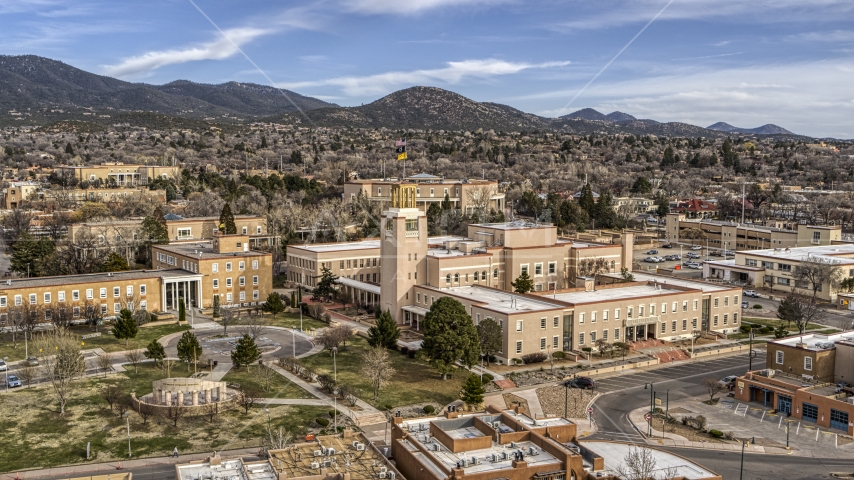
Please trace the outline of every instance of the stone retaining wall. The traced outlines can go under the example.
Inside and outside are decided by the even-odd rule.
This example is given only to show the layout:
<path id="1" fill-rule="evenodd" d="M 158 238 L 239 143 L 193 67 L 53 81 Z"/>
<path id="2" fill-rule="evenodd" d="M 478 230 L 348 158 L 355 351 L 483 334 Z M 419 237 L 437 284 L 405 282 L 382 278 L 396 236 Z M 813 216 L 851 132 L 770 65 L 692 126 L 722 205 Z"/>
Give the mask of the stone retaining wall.
<path id="1" fill-rule="evenodd" d="M 722 347 L 714 349 L 709 349 L 701 351 L 693 352 L 688 352 L 689 358 L 697 358 L 714 355 L 746 351 L 749 349 L 749 345 L 740 344 L 730 347 Z"/>
<path id="2" fill-rule="evenodd" d="M 169 405 L 155 404 L 143 401 L 137 398 L 135 393 L 131 393 L 131 400 L 133 409 L 138 412 L 140 403 L 144 403 L 149 408 L 153 411 L 155 416 L 165 416 L 170 407 Z M 221 413 L 232 408 L 236 405 L 236 395 L 229 394 L 227 399 L 213 403 L 219 407 L 218 413 Z M 205 410 L 206 404 L 193 406 L 189 405 L 183 405 L 186 413 L 185 416 L 200 416 L 208 414 Z"/>

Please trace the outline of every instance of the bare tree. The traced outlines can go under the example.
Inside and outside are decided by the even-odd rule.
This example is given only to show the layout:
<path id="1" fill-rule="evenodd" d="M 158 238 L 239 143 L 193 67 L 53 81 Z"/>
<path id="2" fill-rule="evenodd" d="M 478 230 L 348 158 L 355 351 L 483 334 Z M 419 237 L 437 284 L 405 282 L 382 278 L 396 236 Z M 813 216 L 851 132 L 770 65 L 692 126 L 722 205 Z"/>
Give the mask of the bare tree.
<path id="1" fill-rule="evenodd" d="M 282 427 L 273 427 L 268 424 L 265 433 L 263 441 L 263 449 L 266 451 L 284 449 L 292 440 L 293 436 Z"/>
<path id="2" fill-rule="evenodd" d="M 209 418 L 209 422 L 213 423 L 214 418 L 219 414 L 219 402 L 208 402 L 202 406 L 203 414 Z"/>
<path id="3" fill-rule="evenodd" d="M 238 391 L 235 400 L 238 405 L 244 408 L 246 414 L 248 414 L 249 410 L 263 399 L 260 391 L 251 387 L 244 387 L 238 389 Z"/>
<path id="4" fill-rule="evenodd" d="M 320 303 L 314 303 L 307 306 L 308 314 L 313 318 L 318 320 L 322 320 L 322 317 L 326 310 L 326 308 Z"/>
<path id="5" fill-rule="evenodd" d="M 832 258 L 808 256 L 795 266 L 792 272 L 796 287 L 810 290 L 814 299 L 820 291 L 827 287 L 830 294 L 837 286 L 843 275 L 840 265 L 841 262 Z"/>
<path id="6" fill-rule="evenodd" d="M 185 416 L 187 412 L 187 408 L 185 406 L 174 403 L 170 403 L 170 405 L 166 406 L 162 411 L 164 417 L 172 421 L 173 421 L 173 426 L 176 427 L 179 420 Z"/>
<path id="7" fill-rule="evenodd" d="M 135 373 L 138 373 L 138 364 L 142 362 L 145 357 L 144 356 L 143 350 L 130 350 L 124 355 L 130 364 L 134 366 Z"/>
<path id="8" fill-rule="evenodd" d="M 50 306 L 51 318 L 51 322 L 57 327 L 70 327 L 74 318 L 73 311 L 73 306 L 63 301 L 64 302 L 59 302 Z"/>
<path id="9" fill-rule="evenodd" d="M 632 447 L 624 458 L 622 463 L 614 469 L 620 479 L 625 480 L 669 480 L 675 478 L 676 472 L 675 468 L 659 469 L 654 455 L 648 448 L 638 447 Z"/>
<path id="10" fill-rule="evenodd" d="M 581 277 L 594 277 L 602 273 L 606 273 L 610 271 L 608 260 L 602 257 L 590 257 L 579 260 L 577 267 L 577 274 Z"/>
<path id="11" fill-rule="evenodd" d="M 38 367 L 31 365 L 28 363 L 24 363 L 16 372 L 17 376 L 27 385 L 27 388 L 29 388 L 34 380 L 38 377 Z"/>
<path id="12" fill-rule="evenodd" d="M 91 325 L 97 332 L 97 326 L 103 322 L 105 314 L 100 303 L 96 303 L 93 299 L 87 299 L 82 307 L 84 320 L 87 325 Z"/>
<path id="13" fill-rule="evenodd" d="M 137 407 L 137 412 L 139 416 L 143 419 L 143 424 L 145 425 L 150 417 L 154 416 L 157 411 L 156 407 L 150 404 L 139 401 Z"/>
<path id="14" fill-rule="evenodd" d="M 34 215 L 21 209 L 13 209 L 6 214 L 3 218 L 3 225 L 10 240 L 15 241 L 25 233 L 29 232 L 31 222 L 34 218 Z"/>
<path id="15" fill-rule="evenodd" d="M 326 348 L 330 350 L 333 348 L 339 347 L 342 343 L 346 345 L 346 341 L 350 339 L 354 334 L 354 330 L 350 327 L 346 325 L 340 325 L 342 326 L 333 327 L 325 329 L 323 333 L 317 338 L 317 341 Z"/>
<path id="16" fill-rule="evenodd" d="M 263 316 L 253 314 L 245 317 L 241 323 L 240 334 L 248 334 L 254 341 L 265 334 L 268 328 L 268 322 Z"/>
<path id="17" fill-rule="evenodd" d="M 109 384 L 103 386 L 99 391 L 100 396 L 107 402 L 109 406 L 111 411 L 113 411 L 115 405 L 123 394 L 123 388 L 118 384 Z"/>
<path id="18" fill-rule="evenodd" d="M 161 367 L 164 371 L 167 377 L 167 378 L 171 378 L 171 371 L 175 366 L 178 362 L 173 359 L 166 358 L 161 361 Z"/>
<path id="19" fill-rule="evenodd" d="M 710 402 L 713 401 L 715 396 L 727 388 L 716 379 L 711 377 L 707 377 L 701 381 L 701 385 L 705 388 L 707 392 L 710 396 Z"/>
<path id="20" fill-rule="evenodd" d="M 85 362 L 79 350 L 79 344 L 76 338 L 67 328 L 57 328 L 40 334 L 34 339 L 33 350 L 39 352 L 39 359 L 45 375 L 52 386 L 58 402 L 61 417 L 65 414 L 65 407 L 73 388 L 75 378 L 85 373 Z"/>
<path id="21" fill-rule="evenodd" d="M 380 389 L 396 372 L 392 365 L 387 348 L 375 347 L 367 350 L 362 357 L 362 364 L 361 373 L 369 379 L 373 389 L 373 394 L 374 402 L 378 400 L 379 393 Z"/>
<path id="22" fill-rule="evenodd" d="M 254 375 L 259 381 L 263 382 L 264 387 L 263 388 L 265 392 L 270 392 L 270 381 L 277 373 L 271 368 L 265 365 L 257 365 L 254 371 Z"/>
<path id="23" fill-rule="evenodd" d="M 238 321 L 239 317 L 239 312 L 234 309 L 228 308 L 220 308 L 221 314 L 219 319 L 221 324 L 223 327 L 223 334 L 227 334 L 227 329 L 229 325 L 232 325 Z"/>
<path id="24" fill-rule="evenodd" d="M 105 353 L 105 354 L 98 356 L 96 360 L 96 364 L 99 369 L 103 371 L 106 377 L 108 372 L 112 369 L 113 359 L 113 355 L 110 353 Z"/>

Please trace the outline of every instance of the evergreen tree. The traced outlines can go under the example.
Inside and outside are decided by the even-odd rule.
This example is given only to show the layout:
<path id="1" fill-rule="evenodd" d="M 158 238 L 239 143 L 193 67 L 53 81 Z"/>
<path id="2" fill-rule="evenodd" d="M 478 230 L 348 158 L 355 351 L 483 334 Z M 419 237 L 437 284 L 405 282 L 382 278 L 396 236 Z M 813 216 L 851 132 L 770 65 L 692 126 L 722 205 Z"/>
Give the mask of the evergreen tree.
<path id="1" fill-rule="evenodd" d="M 296 291 L 292 291 L 291 294 L 290 308 L 296 308 L 297 304 L 296 297 Z"/>
<path id="2" fill-rule="evenodd" d="M 114 252 L 110 252 L 102 265 L 101 270 L 105 272 L 113 272 L 129 270 L 130 268 L 127 261 L 120 255 Z"/>
<path id="3" fill-rule="evenodd" d="M 487 365 L 489 365 L 489 357 L 499 352 L 503 349 L 503 339 L 501 327 L 493 318 L 487 317 L 476 326 L 477 331 L 481 346 L 481 353 L 485 356 Z"/>
<path id="4" fill-rule="evenodd" d="M 672 147 L 668 146 L 665 150 L 663 156 L 661 164 L 662 167 L 673 166 L 676 162 L 674 155 L 674 151 Z"/>
<path id="5" fill-rule="evenodd" d="M 291 154 L 290 159 L 291 163 L 295 164 L 299 164 L 303 163 L 303 158 L 302 153 L 298 150 L 294 150 Z"/>
<path id="6" fill-rule="evenodd" d="M 126 347 L 129 343 L 129 340 L 136 337 L 138 330 L 138 326 L 132 315 L 131 311 L 127 309 L 122 309 L 118 318 L 116 317 L 112 332 L 115 338 L 126 341 Z"/>
<path id="7" fill-rule="evenodd" d="M 10 269 L 22 275 L 28 275 L 32 277 L 45 275 L 48 272 L 42 271 L 43 267 L 47 267 L 41 261 L 53 253 L 55 249 L 53 242 L 46 237 L 38 239 L 25 232 L 20 237 L 11 247 L 12 251 L 10 262 Z"/>
<path id="8" fill-rule="evenodd" d="M 448 193 L 445 193 L 443 200 L 441 203 L 441 209 L 446 211 L 452 209 L 452 206 Z"/>
<path id="9" fill-rule="evenodd" d="M 219 295 L 215 295 L 213 296 L 212 305 L 212 314 L 213 318 L 219 318 L 221 314 L 221 309 L 220 304 Z"/>
<path id="10" fill-rule="evenodd" d="M 317 283 L 317 285 L 314 290 L 314 294 L 318 297 L 328 299 L 337 291 L 335 285 L 338 279 L 338 277 L 334 275 L 328 267 L 323 266 L 321 270 L 321 276 Z"/>
<path id="11" fill-rule="evenodd" d="M 656 214 L 660 217 L 666 216 L 669 212 L 669 201 L 667 197 L 663 193 L 659 192 L 655 197 L 654 202 L 656 206 Z"/>
<path id="12" fill-rule="evenodd" d="M 234 220 L 234 216 L 231 209 L 230 204 L 226 202 L 222 209 L 219 219 L 220 224 L 219 228 L 221 232 L 227 235 L 237 234 L 237 228 Z"/>
<path id="13" fill-rule="evenodd" d="M 74 156 L 74 151 L 72 146 L 70 142 L 66 144 L 65 153 L 70 155 L 73 156 Z"/>
<path id="14" fill-rule="evenodd" d="M 627 163 L 631 163 L 633 159 L 632 158 L 631 152 L 627 152 L 624 161 Z"/>
<path id="15" fill-rule="evenodd" d="M 400 330 L 397 324 L 392 318 L 389 310 L 383 310 L 377 318 L 374 326 L 370 327 L 368 334 L 368 342 L 371 347 L 380 347 L 392 349 L 397 345 L 397 341 L 400 335 Z"/>
<path id="16" fill-rule="evenodd" d="M 470 375 L 465 384 L 461 393 L 461 398 L 465 403 L 471 407 L 475 407 L 483 402 L 483 398 L 485 391 L 480 376 L 472 374 Z"/>
<path id="17" fill-rule="evenodd" d="M 266 301 L 262 307 L 263 311 L 271 313 L 275 315 L 284 311 L 286 307 L 279 293 L 271 292 L 268 296 Z"/>
<path id="18" fill-rule="evenodd" d="M 146 241 L 149 245 L 154 244 L 163 244 L 168 243 L 169 239 L 168 231 L 162 211 L 158 206 L 151 215 L 144 218 L 142 224 L 141 228 Z"/>
<path id="19" fill-rule="evenodd" d="M 145 357 L 149 359 L 153 359 L 156 367 L 157 362 L 165 358 L 165 347 L 156 340 L 152 340 L 147 346 L 144 352 Z"/>
<path id="20" fill-rule="evenodd" d="M 631 193 L 636 194 L 647 194 L 652 192 L 652 185 L 646 177 L 638 176 L 631 188 Z"/>
<path id="21" fill-rule="evenodd" d="M 595 217 L 595 200 L 593 194 L 592 189 L 589 184 L 585 184 L 582 188 L 580 194 L 579 200 L 578 202 L 580 207 L 585 210 L 590 217 Z"/>
<path id="22" fill-rule="evenodd" d="M 477 363 L 480 350 L 480 345 L 477 332 L 464 306 L 458 301 L 450 297 L 442 297 L 432 304 L 429 312 L 425 315 L 422 347 L 419 354 L 433 365 L 442 375 L 442 379 L 447 379 L 449 374 L 454 370 L 456 361 L 462 361 L 466 366 L 471 367 Z"/>
<path id="23" fill-rule="evenodd" d="M 179 298 L 179 302 L 178 321 L 181 322 L 186 322 L 186 308 L 185 303 L 183 298 Z"/>
<path id="24" fill-rule="evenodd" d="M 515 281 L 511 281 L 511 285 L 514 289 L 514 292 L 520 294 L 525 294 L 534 290 L 534 283 L 532 278 L 529 275 L 525 269 L 519 276 Z"/>
<path id="25" fill-rule="evenodd" d="M 232 361 L 237 369 L 241 365 L 249 365 L 258 361 L 261 357 L 261 353 L 252 337 L 248 334 L 244 334 L 238 341 L 231 355 Z"/>
<path id="26" fill-rule="evenodd" d="M 268 148 L 268 145 L 267 140 L 265 136 L 262 136 L 261 143 L 260 147 L 261 149 Z"/>
<path id="27" fill-rule="evenodd" d="M 202 353 L 202 348 L 196 336 L 191 331 L 185 331 L 179 340 L 177 347 L 178 358 L 188 364 L 201 357 Z"/>

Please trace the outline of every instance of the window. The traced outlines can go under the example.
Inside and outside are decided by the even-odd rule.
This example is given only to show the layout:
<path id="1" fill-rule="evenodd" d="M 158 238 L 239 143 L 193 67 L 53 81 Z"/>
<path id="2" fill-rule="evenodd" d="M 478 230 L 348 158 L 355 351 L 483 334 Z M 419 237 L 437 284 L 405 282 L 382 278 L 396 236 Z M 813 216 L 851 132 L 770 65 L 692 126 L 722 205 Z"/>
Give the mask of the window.
<path id="1" fill-rule="evenodd" d="M 729 297 L 724 297 L 724 307 L 728 307 L 729 305 Z"/>
<path id="2" fill-rule="evenodd" d="M 663 322 L 660 325 L 660 331 L 661 333 L 665 333 L 666 331 L 666 324 L 667 323 Z"/>
<path id="3" fill-rule="evenodd" d="M 241 276 L 238 280 L 239 280 L 239 286 L 245 286 L 245 277 Z"/>
<path id="4" fill-rule="evenodd" d="M 22 305 L 22 296 L 20 295 L 15 295 L 14 298 L 14 304 L 15 306 L 19 306 Z"/>
<path id="5" fill-rule="evenodd" d="M 459 283 L 460 277 L 459 278 L 459 273 L 455 273 L 454 276 L 454 283 Z"/>
<path id="6" fill-rule="evenodd" d="M 178 239 L 191 239 L 192 237 L 190 228 L 179 228 L 178 230 L 177 228 L 178 235 Z"/>
<path id="7" fill-rule="evenodd" d="M 36 294 L 29 294 L 29 304 L 33 305 L 36 304 L 37 301 Z"/>
<path id="8" fill-rule="evenodd" d="M 552 347 L 554 349 L 558 349 L 559 347 L 559 337 L 557 336 L 553 336 Z"/>
<path id="9" fill-rule="evenodd" d="M 627 310 L 627 318 L 633 318 L 633 307 L 628 307 Z"/>
<path id="10" fill-rule="evenodd" d="M 777 350 L 775 354 L 775 363 L 778 364 L 782 365 L 784 362 L 784 353 L 785 352 Z"/>
<path id="11" fill-rule="evenodd" d="M 673 302 L 672 305 L 671 311 L 672 313 L 676 313 L 678 309 L 678 302 Z"/>
<path id="12" fill-rule="evenodd" d="M 717 298 L 714 298 L 713 306 L 716 308 L 719 306 L 719 298 L 715 297 Z"/>
<path id="13" fill-rule="evenodd" d="M 0 307 L 7 307 L 7 297 L 5 296 L 0 296 Z"/>
<path id="14" fill-rule="evenodd" d="M 339 269 L 343 269 L 345 268 L 344 265 L 344 260 L 340 260 L 339 265 Z"/>
<path id="15" fill-rule="evenodd" d="M 78 318 L 80 315 L 80 307 L 76 306 L 72 309 L 73 316 L 74 318 Z"/>
<path id="16" fill-rule="evenodd" d="M 451 282 L 451 276 L 452 275 L 448 274 L 446 276 L 446 284 L 450 284 Z"/>
<path id="17" fill-rule="evenodd" d="M 682 322 L 682 329 L 683 331 L 687 330 L 687 319 L 683 319 Z"/>
<path id="18" fill-rule="evenodd" d="M 675 320 L 674 319 L 671 323 L 671 332 L 674 333 L 677 331 L 677 321 Z"/>
<path id="19" fill-rule="evenodd" d="M 735 313 L 733 315 L 733 325 L 738 324 L 738 315 L 739 314 Z"/>
<path id="20" fill-rule="evenodd" d="M 620 318 L 620 309 L 618 308 L 614 310 L 614 318 L 615 320 L 619 320 Z"/>
<path id="21" fill-rule="evenodd" d="M 540 349 L 545 351 L 547 343 L 547 339 L 544 337 L 540 339 Z"/>
<path id="22" fill-rule="evenodd" d="M 252 268 L 253 270 L 257 270 L 258 268 L 258 260 L 253 260 L 252 263 Z M 330 268 L 331 266 L 331 261 L 330 263 Z"/>
<path id="23" fill-rule="evenodd" d="M 107 314 L 107 306 L 106 304 L 102 304 L 100 305 L 101 311 L 101 313 L 105 315 Z"/>
<path id="24" fill-rule="evenodd" d="M 559 318 L 560 317 L 557 316 L 553 317 L 553 326 L 554 328 L 558 328 L 559 326 Z"/>
<path id="25" fill-rule="evenodd" d="M 244 261 L 240 261 L 238 265 L 238 268 L 240 271 L 245 270 L 245 263 Z"/>
<path id="26" fill-rule="evenodd" d="M 258 300 L 259 298 L 259 292 L 258 290 L 254 290 L 253 293 L 253 300 Z"/>
<path id="27" fill-rule="evenodd" d="M 549 262 L 548 265 L 548 271 L 549 275 L 553 275 L 556 274 L 556 262 Z"/>
<path id="28" fill-rule="evenodd" d="M 241 228 L 243 229 L 241 230 L 243 235 L 246 235 L 248 232 L 248 228 L 245 226 Z"/>
<path id="29" fill-rule="evenodd" d="M 782 285 L 789 286 L 790 284 L 790 279 L 788 278 L 781 277 L 777 277 L 777 284 Z"/>
<path id="30" fill-rule="evenodd" d="M 579 316 L 579 324 L 583 324 L 585 320 L 585 313 L 580 313 Z"/>
<path id="31" fill-rule="evenodd" d="M 697 325 L 697 318 L 693 318 L 691 324 L 692 322 L 692 328 L 695 329 L 696 329 Z"/>
<path id="32" fill-rule="evenodd" d="M 644 315 L 644 306 L 639 306 L 638 309 L 638 317 L 643 317 Z"/>
<path id="33" fill-rule="evenodd" d="M 229 293 L 226 294 L 226 301 L 229 305 L 230 304 L 233 302 L 233 294 L 229 292 Z"/>
<path id="34" fill-rule="evenodd" d="M 121 309 L 121 304 L 119 303 L 114 303 L 114 313 L 120 313 Z"/>
<path id="35" fill-rule="evenodd" d="M 812 369 L 812 357 L 804 357 L 804 370 L 809 371 L 813 370 Z"/>
<path id="36" fill-rule="evenodd" d="M 232 271 L 232 263 L 230 262 L 226 262 L 225 267 L 226 265 L 226 272 L 228 272 Z"/>
<path id="37" fill-rule="evenodd" d="M 540 323 L 540 327 L 541 329 L 545 329 L 546 327 L 547 319 L 545 318 L 541 318 Z"/>
<path id="38" fill-rule="evenodd" d="M 723 325 L 728 325 L 728 314 L 724 314 L 723 317 Z"/>
<path id="39" fill-rule="evenodd" d="M 143 300 L 144 301 L 140 301 L 139 305 L 140 309 L 144 311 L 147 310 L 147 301 Z"/>
<path id="40" fill-rule="evenodd" d="M 591 323 L 596 323 L 597 319 L 597 312 L 591 312 Z"/>
<path id="41" fill-rule="evenodd" d="M 653 316 L 655 315 L 656 309 L 655 310 L 656 305 L 654 304 L 650 304 L 650 315 Z M 666 309 L 664 308 L 662 308 L 662 312 L 665 312 Z M 663 306 L 664 307 L 664 304 L 662 304 Z"/>
<path id="42" fill-rule="evenodd" d="M 143 284 L 139 286 L 140 295 L 146 295 L 146 286 L 147 285 Z"/>
<path id="43" fill-rule="evenodd" d="M 498 269 L 496 269 L 498 268 L 494 269 L 493 274 L 493 278 L 498 278 Z"/>
<path id="44" fill-rule="evenodd" d="M 52 310 L 48 309 L 47 308 L 44 312 L 44 318 L 46 321 L 50 321 L 52 318 Z"/>
<path id="45" fill-rule="evenodd" d="M 614 331 L 614 339 L 615 341 L 620 339 L 620 330 L 619 328 L 615 328 Z"/>
<path id="46" fill-rule="evenodd" d="M 529 265 L 527 264 L 523 264 L 519 267 L 521 268 L 521 272 L 526 274 L 528 273 Z"/>
<path id="47" fill-rule="evenodd" d="M 218 288 L 219 286 L 219 280 L 217 279 L 212 279 L 212 288 Z"/>
<path id="48" fill-rule="evenodd" d="M 232 278 L 228 277 L 230 278 L 226 278 L 226 287 L 228 288 L 232 287 Z"/>
<path id="49" fill-rule="evenodd" d="M 252 277 L 252 284 L 254 285 L 258 285 L 259 283 L 258 277 L 257 275 Z"/>
<path id="50" fill-rule="evenodd" d="M 72 293 L 72 300 L 75 301 L 79 301 L 80 299 L 80 295 L 78 290 L 73 290 Z"/>
<path id="51" fill-rule="evenodd" d="M 738 301 L 739 299 L 738 295 L 734 295 L 733 298 L 733 305 L 738 307 L 739 303 Z"/>
<path id="52" fill-rule="evenodd" d="M 683 301 L 682 307 L 682 311 L 685 312 L 689 311 L 688 310 L 688 301 L 686 300 L 687 301 Z"/>
<path id="53" fill-rule="evenodd" d="M 262 227 L 260 226 L 256 226 L 256 234 L 261 234 L 262 232 Z"/>
<path id="54" fill-rule="evenodd" d="M 47 292 L 43 294 L 43 300 L 45 304 L 50 304 L 51 302 L 51 293 Z"/>
<path id="55" fill-rule="evenodd" d="M 595 331 L 591 331 L 590 334 L 590 339 L 591 343 L 595 343 L 596 341 L 597 332 Z"/>
<path id="56" fill-rule="evenodd" d="M 475 271 L 474 274 L 474 280 L 476 283 L 479 279 L 479 272 Z"/>
<path id="57" fill-rule="evenodd" d="M 602 317 L 603 322 L 607 322 L 609 319 L 609 311 L 604 309 Z"/>
<path id="58" fill-rule="evenodd" d="M 535 266 L 535 276 L 542 276 L 543 272 L 543 264 L 541 263 L 536 263 Z"/>
<path id="59" fill-rule="evenodd" d="M 698 309 L 698 300 L 694 300 L 693 303 L 693 311 L 697 311 Z"/>
<path id="60" fill-rule="evenodd" d="M 107 289 L 105 288 L 100 288 L 99 294 L 100 298 L 104 299 L 107 298 Z"/>
<path id="61" fill-rule="evenodd" d="M 603 341 L 607 341 L 608 339 L 608 330 L 606 329 L 605 328 L 602 332 L 602 339 Z"/>
<path id="62" fill-rule="evenodd" d="M 245 297 L 245 293 L 244 291 L 240 291 L 242 292 L 239 292 L 239 299 L 242 303 L 243 302 L 247 299 Z"/>
<path id="63" fill-rule="evenodd" d="M 583 345 L 584 343 L 584 334 L 585 333 L 581 332 L 579 334 L 579 345 Z"/>
<path id="64" fill-rule="evenodd" d="M 218 271 L 218 263 L 213 263 L 212 266 L 212 273 L 217 273 Z"/>
<path id="65" fill-rule="evenodd" d="M 119 297 L 120 295 L 120 287 L 113 287 L 113 296 L 115 297 Z"/>
<path id="66" fill-rule="evenodd" d="M 522 332 L 523 324 L 523 320 L 517 320 L 516 323 L 516 331 L 518 332 Z"/>
<path id="67" fill-rule="evenodd" d="M 714 315 L 713 320 L 713 326 L 717 327 L 718 326 L 718 322 L 719 318 L 718 315 Z"/>
<path id="68" fill-rule="evenodd" d="M 517 354 L 521 354 L 522 350 L 522 341 L 517 341 L 516 344 L 516 352 Z"/>

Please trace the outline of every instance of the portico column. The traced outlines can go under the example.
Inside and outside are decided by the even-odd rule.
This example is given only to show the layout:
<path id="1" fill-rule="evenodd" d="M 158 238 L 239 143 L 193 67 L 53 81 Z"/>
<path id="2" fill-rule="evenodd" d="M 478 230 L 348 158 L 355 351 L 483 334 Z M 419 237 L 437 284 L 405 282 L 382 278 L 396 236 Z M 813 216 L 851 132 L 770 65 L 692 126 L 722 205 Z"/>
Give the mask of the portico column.
<path id="1" fill-rule="evenodd" d="M 205 389 L 203 392 L 204 400 L 206 404 L 212 403 L 211 402 L 210 389 Z"/>
<path id="2" fill-rule="evenodd" d="M 192 393 L 192 405 L 194 406 L 198 406 L 198 393 L 200 393 L 196 390 L 193 390 Z"/>
<path id="3" fill-rule="evenodd" d="M 154 404 L 161 404 L 162 402 L 162 393 L 163 395 L 162 389 L 156 389 L 154 393 Z"/>
<path id="4" fill-rule="evenodd" d="M 178 391 L 177 396 L 177 405 L 182 406 L 184 406 L 184 392 L 182 391 Z"/>
<path id="5" fill-rule="evenodd" d="M 217 402 L 221 401 L 221 396 L 220 387 L 215 387 L 216 396 L 216 400 Z"/>
<path id="6" fill-rule="evenodd" d="M 166 391 L 166 395 L 164 404 L 167 406 L 171 405 L 172 403 L 172 392 L 170 391 Z"/>

